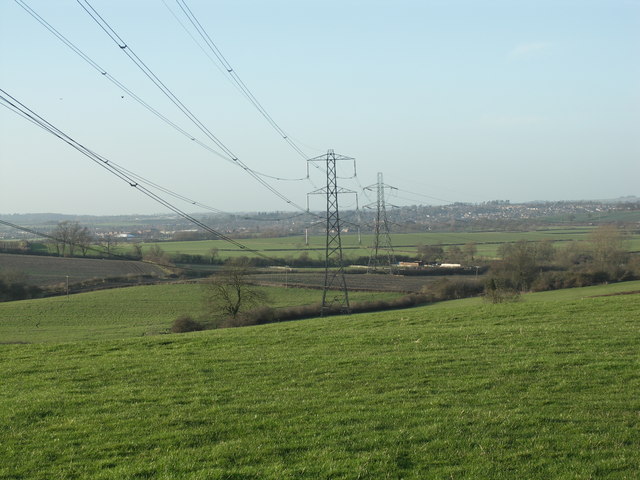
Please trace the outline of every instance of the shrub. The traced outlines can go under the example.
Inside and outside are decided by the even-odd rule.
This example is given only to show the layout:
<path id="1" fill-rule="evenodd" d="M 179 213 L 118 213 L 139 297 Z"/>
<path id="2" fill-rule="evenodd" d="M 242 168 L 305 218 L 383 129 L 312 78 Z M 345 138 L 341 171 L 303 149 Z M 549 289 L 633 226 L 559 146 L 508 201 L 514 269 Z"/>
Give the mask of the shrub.
<path id="1" fill-rule="evenodd" d="M 449 279 L 445 278 L 433 283 L 425 285 L 421 291 L 431 302 L 466 298 L 481 295 L 484 290 L 484 286 L 481 281 L 474 279 Z"/>
<path id="2" fill-rule="evenodd" d="M 495 277 L 491 277 L 487 281 L 484 288 L 485 300 L 489 301 L 493 303 L 515 302 L 520 299 L 520 293 L 518 289 L 514 287 L 512 283 L 504 279 Z"/>
<path id="3" fill-rule="evenodd" d="M 226 318 L 217 324 L 217 328 L 226 328 L 256 325 L 318 317 L 323 315 L 321 304 L 295 306 L 276 309 L 266 306 L 259 307 L 239 315 L 235 318 Z M 429 302 L 428 296 L 411 294 L 391 300 L 381 300 L 370 302 L 357 302 L 351 304 L 351 314 L 414 307 Z M 338 315 L 343 313 L 341 309 L 336 306 L 323 311 L 325 316 Z"/>
<path id="4" fill-rule="evenodd" d="M 172 324 L 171 329 L 171 333 L 183 333 L 203 330 L 204 326 L 200 323 L 188 316 L 184 315 L 175 319 Z"/>
<path id="5" fill-rule="evenodd" d="M 566 280 L 566 273 L 561 272 L 546 271 L 548 272 L 542 272 L 535 280 L 531 286 L 531 290 L 534 292 L 538 292 L 558 289 L 565 288 Z"/>
<path id="6" fill-rule="evenodd" d="M 8 281 L 0 277 L 0 302 L 21 300 L 41 297 L 43 293 L 42 289 L 36 286 L 25 284 L 27 283 Z"/>
<path id="7" fill-rule="evenodd" d="M 476 280 L 458 279 L 450 280 L 446 278 L 436 283 L 436 291 L 439 300 L 449 300 L 465 298 L 475 296 L 481 294 L 484 288 L 482 282 Z"/>
<path id="8" fill-rule="evenodd" d="M 266 323 L 270 323 L 274 321 L 275 312 L 273 308 L 266 306 L 261 306 L 240 315 L 235 319 L 226 322 L 231 326 L 242 326 L 257 325 Z"/>

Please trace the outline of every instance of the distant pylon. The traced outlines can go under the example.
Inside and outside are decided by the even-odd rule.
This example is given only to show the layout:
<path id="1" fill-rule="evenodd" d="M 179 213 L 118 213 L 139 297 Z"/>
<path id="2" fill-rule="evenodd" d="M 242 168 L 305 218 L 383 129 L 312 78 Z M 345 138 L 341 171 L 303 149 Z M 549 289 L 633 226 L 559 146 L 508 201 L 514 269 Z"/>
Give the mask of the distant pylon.
<path id="1" fill-rule="evenodd" d="M 336 309 L 343 313 L 350 313 L 350 307 L 344 269 L 341 238 L 341 230 L 338 203 L 338 195 L 344 193 L 357 193 L 353 191 L 337 187 L 337 176 L 336 161 L 354 161 L 354 171 L 355 169 L 355 159 L 335 154 L 331 148 L 326 154 L 308 160 L 308 162 L 325 162 L 326 170 L 326 187 L 314 191 L 309 194 L 322 194 L 326 196 L 326 239 L 325 262 L 325 276 L 321 311 L 322 315 Z"/>
<path id="2" fill-rule="evenodd" d="M 378 171 L 377 178 L 377 184 L 365 188 L 365 190 L 373 190 L 375 186 L 377 194 L 376 209 L 376 217 L 374 227 L 374 241 L 369 260 L 368 271 L 376 271 L 384 265 L 388 266 L 390 274 L 392 272 L 395 259 L 393 249 L 391 242 L 384 193 L 385 188 L 396 189 L 383 183 L 383 174 Z M 366 207 L 371 207 L 371 204 Z"/>

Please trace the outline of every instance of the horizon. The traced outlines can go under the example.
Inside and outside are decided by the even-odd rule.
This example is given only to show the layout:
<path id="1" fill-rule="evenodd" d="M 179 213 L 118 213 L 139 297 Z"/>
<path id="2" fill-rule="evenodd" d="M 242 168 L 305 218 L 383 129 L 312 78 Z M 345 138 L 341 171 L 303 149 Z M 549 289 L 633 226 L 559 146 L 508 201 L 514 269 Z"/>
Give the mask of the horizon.
<path id="1" fill-rule="evenodd" d="M 631 203 L 640 202 L 640 197 L 633 195 L 623 195 L 615 198 L 605 199 L 553 200 L 536 200 L 521 202 L 513 202 L 508 199 L 495 199 L 477 203 L 467 202 L 453 202 L 445 204 L 424 204 L 404 205 L 398 208 L 421 207 L 432 208 L 460 205 L 477 205 L 488 204 L 494 202 L 504 202 L 510 205 L 525 205 L 563 203 L 572 203 L 576 204 L 585 203 L 601 203 L 605 205 Z M 130 217 L 134 216 L 157 217 L 167 216 L 170 217 L 182 217 L 174 212 L 159 212 L 143 213 L 139 212 L 111 214 L 71 213 L 41 211 L 43 212 L 24 212 L 4 213 L 0 212 L 0 218 L 8 216 L 28 216 L 32 215 L 47 216 L 92 217 Z M 220 215 L 233 215 L 254 214 L 258 213 L 263 214 L 292 213 L 296 210 L 243 210 L 245 211 L 225 212 L 219 212 L 197 211 L 185 212 L 189 215 L 195 215 L 200 216 L 209 215 L 213 216 Z M 325 210 L 310 210 L 309 213 L 323 213 Z M 354 209 L 346 209 L 343 211 L 357 211 Z"/>

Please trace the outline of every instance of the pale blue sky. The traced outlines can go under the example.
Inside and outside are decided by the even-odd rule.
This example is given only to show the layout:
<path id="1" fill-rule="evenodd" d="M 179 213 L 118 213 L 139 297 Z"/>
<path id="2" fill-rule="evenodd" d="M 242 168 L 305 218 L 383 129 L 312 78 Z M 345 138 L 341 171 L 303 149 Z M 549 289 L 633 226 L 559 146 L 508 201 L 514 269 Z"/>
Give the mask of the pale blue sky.
<path id="1" fill-rule="evenodd" d="M 388 199 L 393 204 L 444 203 L 428 197 L 452 201 L 597 199 L 640 194 L 640 2 L 628 0 L 324 1 L 185 0 L 233 67 L 274 119 L 311 158 L 329 149 L 357 158 L 358 180 L 342 180 L 343 187 L 354 189 L 375 183 L 377 171 L 383 172 L 386 182 L 403 190 Z M 292 209 L 239 168 L 202 149 L 157 119 L 81 60 L 11 0 L 0 0 L 0 87 L 86 146 L 131 170 L 196 201 L 227 211 Z M 282 140 L 190 39 L 161 0 L 89 0 L 134 51 L 210 129 L 249 167 L 274 176 L 301 177 L 306 173 L 305 161 Z M 162 208 L 103 170 L 64 143 L 12 113 L 0 107 L 0 213 L 45 212 L 100 214 L 164 212 Z M 119 81 L 199 139 L 203 137 L 136 68 L 74 0 L 24 0 L 31 7 Z M 306 206 L 306 193 L 324 184 L 320 171 L 312 170 L 311 182 L 268 182 L 297 204 Z M 164 0 L 176 14 L 180 13 L 175 0 Z M 312 199 L 311 209 L 323 208 L 321 198 Z M 352 207 L 352 198 L 343 199 L 344 208 Z M 175 202 L 188 211 L 199 210 Z"/>

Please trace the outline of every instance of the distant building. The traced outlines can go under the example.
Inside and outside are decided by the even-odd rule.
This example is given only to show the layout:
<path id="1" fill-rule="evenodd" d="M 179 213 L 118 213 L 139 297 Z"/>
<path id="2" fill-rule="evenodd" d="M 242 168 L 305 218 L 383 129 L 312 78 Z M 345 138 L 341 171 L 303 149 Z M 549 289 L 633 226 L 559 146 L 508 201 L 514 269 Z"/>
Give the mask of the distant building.
<path id="1" fill-rule="evenodd" d="M 407 268 L 419 268 L 423 266 L 423 262 L 421 261 L 410 262 L 406 262 L 400 261 L 402 262 L 398 262 L 398 267 Z"/>
<path id="2" fill-rule="evenodd" d="M 126 241 L 129 240 L 131 240 L 137 238 L 136 235 L 129 233 L 122 233 L 117 235 L 118 238 Z"/>

